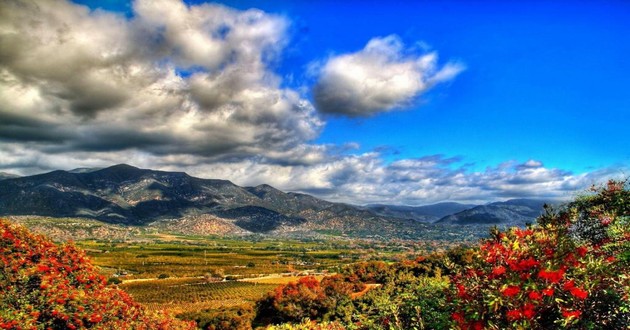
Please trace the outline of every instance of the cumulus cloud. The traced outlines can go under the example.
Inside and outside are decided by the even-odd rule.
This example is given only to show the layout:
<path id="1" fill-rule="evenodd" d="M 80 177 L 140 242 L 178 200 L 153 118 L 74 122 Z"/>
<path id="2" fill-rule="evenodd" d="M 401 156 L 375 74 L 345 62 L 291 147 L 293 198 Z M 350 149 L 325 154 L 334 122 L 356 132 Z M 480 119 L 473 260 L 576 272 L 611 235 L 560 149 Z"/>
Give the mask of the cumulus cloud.
<path id="1" fill-rule="evenodd" d="M 106 152 L 138 150 L 157 155 L 185 154 L 208 158 L 260 156 L 269 159 L 286 156 L 287 150 L 309 148 L 304 144 L 317 137 L 323 125 L 310 102 L 295 91 L 281 87 L 281 81 L 269 68 L 269 64 L 276 60 L 286 41 L 285 31 L 288 24 L 285 18 L 254 10 L 241 11 L 214 4 L 188 6 L 178 0 L 135 1 L 133 19 L 102 11 L 91 11 L 85 7 L 63 1 L 24 1 L 3 2 L 0 16 L 0 140 L 28 142 L 31 147 L 50 153 L 91 151 Z"/>
<path id="2" fill-rule="evenodd" d="M 328 59 L 319 69 L 319 79 L 313 90 L 314 99 L 318 110 L 325 113 L 355 117 L 367 117 L 377 113 L 390 111 L 408 106 L 421 94 L 436 84 L 452 79 L 464 69 L 463 64 L 450 62 L 440 67 L 437 62 L 437 53 L 417 54 L 404 46 L 400 39 L 394 34 L 383 38 L 375 38 L 369 41 L 363 49 L 355 53 L 345 54 Z"/>

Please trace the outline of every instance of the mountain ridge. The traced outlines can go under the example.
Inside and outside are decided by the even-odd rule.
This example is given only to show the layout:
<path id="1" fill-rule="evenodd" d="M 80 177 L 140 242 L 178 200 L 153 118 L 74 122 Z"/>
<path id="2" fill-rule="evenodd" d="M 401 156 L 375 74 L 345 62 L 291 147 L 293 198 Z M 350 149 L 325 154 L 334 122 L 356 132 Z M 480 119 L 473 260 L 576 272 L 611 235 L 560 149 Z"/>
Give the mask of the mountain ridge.
<path id="1" fill-rule="evenodd" d="M 451 216 L 475 209 L 481 206 L 448 202 L 422 206 L 396 206 L 383 204 L 362 206 L 330 202 L 305 194 L 293 192 L 284 192 L 266 184 L 250 187 L 241 187 L 228 180 L 196 178 L 183 172 L 170 172 L 139 168 L 124 163 L 101 169 L 77 169 L 70 171 L 59 170 L 36 175 L 0 180 L 0 215 L 34 215 L 56 217 L 86 217 L 109 223 L 142 226 L 158 222 L 168 221 L 171 226 L 182 220 L 186 228 L 221 228 L 221 232 L 256 233 L 268 234 L 274 233 L 335 231 L 343 233 L 349 232 L 364 236 L 418 237 L 434 229 L 430 223 L 435 221 L 440 225 L 506 223 L 501 217 L 518 215 L 517 223 L 523 223 L 525 217 L 533 214 L 531 210 L 520 210 L 527 200 L 500 202 L 489 209 L 499 215 L 493 218 L 492 212 L 486 212 L 487 221 L 471 221 L 444 220 Z"/>

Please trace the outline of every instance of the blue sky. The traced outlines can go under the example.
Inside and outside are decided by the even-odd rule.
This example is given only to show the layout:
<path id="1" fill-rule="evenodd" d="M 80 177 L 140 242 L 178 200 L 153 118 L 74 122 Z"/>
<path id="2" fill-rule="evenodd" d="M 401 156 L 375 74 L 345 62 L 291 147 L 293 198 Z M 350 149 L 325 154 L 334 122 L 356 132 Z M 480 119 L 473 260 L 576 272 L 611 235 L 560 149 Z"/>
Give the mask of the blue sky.
<path id="1" fill-rule="evenodd" d="M 0 125 L 0 156 L 4 157 L 0 170 L 26 175 L 58 168 L 105 166 L 125 160 L 135 166 L 186 171 L 197 176 L 226 178 L 243 185 L 269 183 L 281 189 L 311 193 L 331 200 L 356 203 L 382 202 L 417 205 L 446 200 L 482 202 L 517 197 L 568 198 L 578 190 L 608 178 L 628 176 L 630 160 L 630 95 L 629 34 L 630 3 L 623 1 L 419 1 L 415 2 L 355 1 L 229 1 L 209 5 L 201 1 L 82 1 L 50 1 L 38 8 L 7 6 L 2 22 L 17 33 L 2 36 L 6 45 L 0 65 L 7 75 L 0 113 L 8 124 Z M 41 28 L 55 33 L 27 30 L 27 18 L 40 17 Z M 64 74 L 54 68 L 69 68 Z"/>
<path id="2" fill-rule="evenodd" d="M 298 50 L 288 56 L 286 66 L 281 67 L 281 73 L 299 75 L 310 61 L 332 54 L 358 51 L 373 36 L 399 35 L 406 44 L 423 42 L 438 52 L 442 60 L 454 59 L 464 63 L 468 69 L 451 82 L 420 97 L 421 101 L 404 111 L 386 114 L 365 120 L 330 119 L 318 142 L 358 141 L 364 151 L 386 145 L 401 152 L 394 159 L 429 154 L 461 155 L 481 169 L 508 159 L 526 160 L 537 159 L 548 165 L 581 172 L 630 160 L 630 135 L 626 133 L 630 118 L 630 97 L 626 89 L 630 84 L 630 63 L 627 59 L 630 49 L 627 36 L 630 31 L 630 5 L 626 2 L 584 2 L 532 1 L 522 2 L 478 1 L 366 2 L 350 1 L 341 6 L 332 1 L 302 3 L 289 5 L 275 3 L 261 9 L 296 17 Z M 236 1 L 230 4 L 243 9 L 257 6 L 255 2 Z"/>

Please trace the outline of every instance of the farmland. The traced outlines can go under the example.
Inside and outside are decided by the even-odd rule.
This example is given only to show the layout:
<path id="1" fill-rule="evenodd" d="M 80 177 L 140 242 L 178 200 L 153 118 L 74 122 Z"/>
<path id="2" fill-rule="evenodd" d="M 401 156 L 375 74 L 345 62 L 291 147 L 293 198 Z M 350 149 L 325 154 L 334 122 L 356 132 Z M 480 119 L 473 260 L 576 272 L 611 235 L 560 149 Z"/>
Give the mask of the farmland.
<path id="1" fill-rule="evenodd" d="M 103 275 L 111 281 L 120 282 L 119 286 L 150 310 L 165 310 L 175 314 L 225 310 L 231 308 L 246 308 L 279 285 L 298 280 L 300 275 L 337 273 L 347 265 L 360 261 L 377 260 L 392 262 L 413 258 L 428 251 L 445 250 L 456 244 L 447 240 L 425 241 L 421 242 L 400 240 L 387 241 L 360 239 L 326 235 L 321 238 L 304 238 L 249 236 L 186 235 L 150 227 L 135 227 L 112 225 L 88 219 L 65 218 L 27 217 L 10 217 L 11 222 L 21 223 L 35 232 L 43 233 L 60 242 L 73 240 L 76 245 L 84 250 Z"/>
<path id="2" fill-rule="evenodd" d="M 117 242 L 113 243 L 91 240 L 76 242 L 84 249 L 106 277 L 120 279 L 122 288 L 150 310 L 165 310 L 175 314 L 214 311 L 251 306 L 268 292 L 280 285 L 299 279 L 299 275 L 333 273 L 356 261 L 374 259 L 394 261 L 415 253 L 414 247 L 383 243 L 378 250 L 367 242 L 313 241 L 302 241 L 282 239 L 271 239 L 257 240 L 211 237 L 190 237 L 179 236 L 164 240 L 157 240 L 153 243 L 139 242 Z"/>
<path id="3" fill-rule="evenodd" d="M 279 284 L 261 284 L 253 282 L 230 281 L 224 282 L 207 282 L 202 279 L 183 278 L 185 279 L 167 279 L 135 282 L 123 283 L 120 287 L 131 294 L 135 299 L 151 310 L 167 310 L 176 314 L 206 310 L 217 310 L 245 305 L 261 298 L 268 292 L 274 289 Z"/>

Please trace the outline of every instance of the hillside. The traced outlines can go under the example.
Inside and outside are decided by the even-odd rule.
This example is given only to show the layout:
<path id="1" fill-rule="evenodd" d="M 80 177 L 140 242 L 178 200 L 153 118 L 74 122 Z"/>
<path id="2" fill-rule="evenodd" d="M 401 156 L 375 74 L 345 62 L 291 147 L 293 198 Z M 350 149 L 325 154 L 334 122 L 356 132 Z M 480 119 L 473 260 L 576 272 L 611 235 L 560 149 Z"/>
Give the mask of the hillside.
<path id="1" fill-rule="evenodd" d="M 412 219 L 416 221 L 427 222 L 434 222 L 445 216 L 460 212 L 477 206 L 472 204 L 463 204 L 452 202 L 444 202 L 430 205 L 418 206 L 388 205 L 382 204 L 376 204 L 368 205 L 366 208 L 381 216 L 408 219 Z"/>
<path id="2" fill-rule="evenodd" d="M 467 225 L 490 225 L 513 226 L 523 226 L 527 223 L 533 223 L 537 217 L 541 215 L 543 211 L 543 207 L 546 202 L 542 200 L 522 199 L 514 199 L 503 202 L 497 202 L 478 206 L 459 212 L 455 214 L 446 216 L 437 221 L 438 224 Z"/>
<path id="3" fill-rule="evenodd" d="M 205 234 L 240 235 L 253 233 L 302 235 L 327 234 L 382 238 L 425 239 L 443 239 L 449 235 L 469 235 L 472 229 L 453 228 L 462 225 L 481 225 L 479 230 L 473 230 L 473 237 L 485 232 L 484 225 L 493 224 L 522 226 L 531 221 L 542 212 L 542 201 L 520 199 L 479 206 L 455 203 L 442 203 L 424 206 L 370 205 L 364 207 L 330 202 L 305 194 L 281 191 L 265 184 L 253 187 L 242 187 L 226 180 L 196 178 L 182 172 L 171 172 L 142 169 L 122 164 L 102 169 L 86 168 L 64 171 L 60 170 L 32 176 L 8 178 L 0 181 L 0 216 L 42 216 L 56 218 L 89 218 L 112 224 L 140 226 L 152 225 L 187 234 Z"/>
<path id="4" fill-rule="evenodd" d="M 185 230 L 198 230 L 204 233 L 234 234 L 253 233 L 282 233 L 302 231 L 333 231 L 365 236 L 380 235 L 392 235 L 398 237 L 417 237 L 423 234 L 425 227 L 410 220 L 383 217 L 351 205 L 332 203 L 299 193 L 286 193 L 267 185 L 252 187 L 240 187 L 229 181 L 196 178 L 180 172 L 169 172 L 141 169 L 127 165 L 117 165 L 105 169 L 65 171 L 55 171 L 43 174 L 0 181 L 0 215 L 34 215 L 41 216 L 90 218 L 113 224 L 142 225 L 158 222 L 170 227 Z"/>

